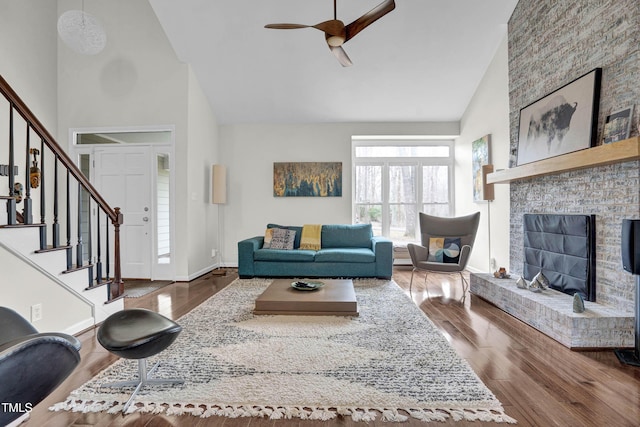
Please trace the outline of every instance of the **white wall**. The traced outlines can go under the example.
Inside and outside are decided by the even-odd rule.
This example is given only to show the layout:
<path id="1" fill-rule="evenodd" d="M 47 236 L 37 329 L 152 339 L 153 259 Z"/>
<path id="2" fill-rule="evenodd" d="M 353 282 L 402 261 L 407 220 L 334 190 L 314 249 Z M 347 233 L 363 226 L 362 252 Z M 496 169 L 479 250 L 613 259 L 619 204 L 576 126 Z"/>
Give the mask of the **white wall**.
<path id="1" fill-rule="evenodd" d="M 0 0 L 0 73 L 48 130 L 55 135 L 57 127 L 57 73 L 56 66 L 57 44 L 56 30 L 57 10 L 55 1 L 27 0 Z"/>
<path id="2" fill-rule="evenodd" d="M 178 280 L 190 280 L 210 270 L 215 266 L 211 254 L 211 249 L 218 249 L 218 211 L 217 206 L 211 204 L 211 165 L 220 162 L 217 155 L 218 145 L 218 125 L 211 107 L 190 67 L 189 77 L 188 120 L 188 152 L 187 156 L 188 168 L 182 171 L 187 175 L 188 187 L 188 192 L 187 208 L 185 214 L 189 225 L 188 229 L 189 277 L 177 277 Z"/>
<path id="3" fill-rule="evenodd" d="M 471 163 L 471 143 L 487 134 L 491 134 L 491 161 L 496 169 L 508 168 L 509 141 L 508 56 L 508 48 L 506 35 L 476 91 L 461 120 L 461 135 L 456 141 L 456 215 L 464 215 L 477 211 L 481 212 L 480 225 L 469 264 L 470 269 L 487 272 L 491 271 L 490 259 L 495 258 L 498 267 L 506 267 L 509 271 L 509 203 L 510 197 L 508 184 L 495 185 L 495 201 L 473 203 Z"/>
<path id="4" fill-rule="evenodd" d="M 42 319 L 31 323 L 40 332 L 60 331 L 62 332 L 73 333 L 83 329 L 93 324 L 92 306 L 30 266 L 0 245 L 0 265 L 5 267 L 10 265 L 12 268 L 3 268 L 0 284 L 0 305 L 11 308 L 28 320 L 31 318 L 31 305 L 42 304 Z"/>
<path id="5" fill-rule="evenodd" d="M 205 198 L 206 172 L 204 165 L 215 162 L 217 128 L 215 117 L 204 101 L 201 89 L 189 67 L 178 60 L 148 0 L 85 0 L 85 11 L 95 16 L 102 24 L 107 34 L 107 46 L 98 55 L 78 55 L 60 41 L 58 45 L 59 128 L 58 139 L 66 142 L 69 128 L 102 127 L 132 127 L 166 125 L 175 125 L 175 156 L 171 164 L 175 171 L 175 240 L 172 253 L 177 280 L 188 280 L 202 271 L 212 268 L 211 249 L 212 227 L 202 221 L 215 221 Z M 59 0 L 58 13 L 80 7 L 76 0 Z"/>
<path id="6" fill-rule="evenodd" d="M 58 38 L 59 139 L 66 143 L 68 129 L 75 127 L 136 126 L 175 124 L 179 143 L 185 144 L 187 107 L 188 66 L 179 62 L 147 0 L 85 0 L 84 9 L 100 21 L 107 35 L 107 43 L 105 49 L 97 55 L 81 55 L 73 51 Z M 81 6 L 77 0 L 58 0 L 58 10 L 60 14 L 71 9 L 77 9 Z"/>
<path id="7" fill-rule="evenodd" d="M 226 265 L 237 266 L 237 242 L 243 239 L 263 234 L 266 224 L 271 222 L 292 225 L 302 225 L 306 223 L 352 223 L 351 208 L 352 177 L 351 158 L 351 136 L 357 135 L 459 135 L 459 126 L 457 122 L 445 123 L 347 123 L 271 125 L 267 124 L 225 125 L 220 126 L 221 142 L 220 151 L 221 159 L 228 169 L 228 203 L 223 206 L 224 242 L 223 260 Z M 317 198 L 297 197 L 277 198 L 273 196 L 273 162 L 297 162 L 316 161 L 343 162 L 343 196 L 335 198 Z"/>

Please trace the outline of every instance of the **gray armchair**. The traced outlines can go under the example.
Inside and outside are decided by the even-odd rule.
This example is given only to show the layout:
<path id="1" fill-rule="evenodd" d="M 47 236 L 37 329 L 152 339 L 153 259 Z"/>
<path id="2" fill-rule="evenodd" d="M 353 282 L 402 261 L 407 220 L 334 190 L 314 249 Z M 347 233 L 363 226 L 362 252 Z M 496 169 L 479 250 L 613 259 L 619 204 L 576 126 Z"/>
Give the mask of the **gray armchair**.
<path id="1" fill-rule="evenodd" d="M 425 271 L 425 284 L 428 273 L 459 273 L 462 281 L 463 293 L 463 299 L 467 292 L 468 284 L 462 272 L 466 268 L 478 228 L 480 216 L 480 211 L 470 215 L 452 218 L 438 217 L 420 213 L 420 219 L 421 245 L 413 244 L 407 244 L 413 267 L 410 285 L 410 294 L 412 290 L 413 277 L 416 271 Z M 460 239 L 459 256 L 456 262 L 439 262 L 434 260 L 434 255 L 430 257 L 429 248 L 431 238 L 441 238 Z"/>
<path id="2" fill-rule="evenodd" d="M 5 307 L 0 307 L 0 400 L 4 406 L 0 410 L 0 425 L 6 425 L 21 417 L 58 387 L 76 367 L 80 360 L 80 342 L 75 337 L 61 333 L 40 333 L 26 320 L 13 310 Z"/>

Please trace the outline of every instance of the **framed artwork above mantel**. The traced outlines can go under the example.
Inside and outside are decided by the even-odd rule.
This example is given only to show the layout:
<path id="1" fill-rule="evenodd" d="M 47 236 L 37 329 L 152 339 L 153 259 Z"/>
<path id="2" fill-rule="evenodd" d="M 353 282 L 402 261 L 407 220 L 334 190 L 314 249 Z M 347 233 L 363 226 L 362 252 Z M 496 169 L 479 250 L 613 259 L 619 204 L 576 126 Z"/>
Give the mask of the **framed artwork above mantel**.
<path id="1" fill-rule="evenodd" d="M 597 145 L 597 127 L 602 69 L 597 68 L 521 109 L 520 113 L 517 150 L 517 166 L 588 148 Z"/>

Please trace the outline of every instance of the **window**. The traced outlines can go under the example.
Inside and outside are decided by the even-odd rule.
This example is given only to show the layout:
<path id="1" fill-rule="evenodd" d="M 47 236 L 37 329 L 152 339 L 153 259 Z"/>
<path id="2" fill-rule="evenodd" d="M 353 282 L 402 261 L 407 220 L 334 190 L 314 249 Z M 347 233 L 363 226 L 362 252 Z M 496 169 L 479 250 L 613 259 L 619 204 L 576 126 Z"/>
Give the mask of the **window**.
<path id="1" fill-rule="evenodd" d="M 353 141 L 353 223 L 372 223 L 374 234 L 385 236 L 396 242 L 412 242 L 418 240 L 418 212 L 442 216 L 449 216 L 453 214 L 453 140 L 439 141 L 370 140 L 359 139 Z"/>

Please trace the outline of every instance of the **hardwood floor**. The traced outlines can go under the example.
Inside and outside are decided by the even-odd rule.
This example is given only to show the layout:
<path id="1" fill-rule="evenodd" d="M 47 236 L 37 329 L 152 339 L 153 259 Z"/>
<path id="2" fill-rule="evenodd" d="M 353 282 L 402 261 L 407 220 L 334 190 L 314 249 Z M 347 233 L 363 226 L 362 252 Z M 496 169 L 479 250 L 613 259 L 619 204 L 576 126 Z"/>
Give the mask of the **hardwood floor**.
<path id="1" fill-rule="evenodd" d="M 612 351 L 586 352 L 573 352 L 530 327 L 475 296 L 469 295 L 461 302 L 462 293 L 458 275 L 431 275 L 425 286 L 421 274 L 413 285 L 412 298 L 443 333 L 459 354 L 467 360 L 482 380 L 502 403 L 507 414 L 518 420 L 518 426 L 607 426 L 616 427 L 640 425 L 640 369 L 621 365 Z M 190 416 L 175 417 L 147 414 L 114 415 L 99 413 L 50 412 L 47 408 L 54 403 L 64 400 L 68 394 L 117 359 L 108 353 L 96 342 L 94 329 L 79 335 L 83 345 L 81 365 L 55 392 L 33 410 L 29 421 L 23 426 L 157 426 L 276 427 L 294 427 L 346 426 L 357 424 L 348 419 L 338 419 L 331 421 L 272 420 L 256 418 L 231 419 L 218 417 L 202 419 Z M 126 299 L 125 308 L 140 307 L 153 309 L 173 319 L 182 316 L 232 281 L 237 275 L 231 271 L 227 276 L 217 277 L 208 275 L 188 283 L 180 282 L 172 284 L 144 297 Z M 407 268 L 395 268 L 393 278 L 408 293 L 411 271 Z M 436 425 L 476 426 L 497 425 L 493 423 L 450 421 Z M 424 422 L 413 420 L 402 425 L 423 426 Z M 376 420 L 370 426 L 383 424 Z"/>

